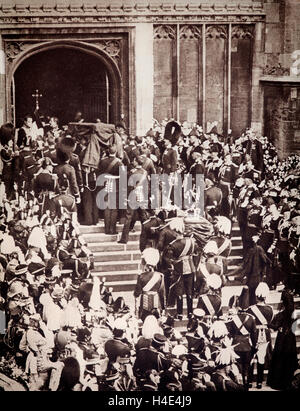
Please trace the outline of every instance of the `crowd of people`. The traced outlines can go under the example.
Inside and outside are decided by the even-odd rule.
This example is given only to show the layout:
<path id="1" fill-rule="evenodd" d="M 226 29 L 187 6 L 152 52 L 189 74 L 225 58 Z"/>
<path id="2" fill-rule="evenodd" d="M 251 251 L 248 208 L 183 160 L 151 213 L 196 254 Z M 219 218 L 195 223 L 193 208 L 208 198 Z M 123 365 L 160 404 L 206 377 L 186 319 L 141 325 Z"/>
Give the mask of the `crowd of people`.
<path id="1" fill-rule="evenodd" d="M 215 129 L 204 132 L 200 126 L 170 121 L 156 122 L 144 136 L 129 136 L 123 121 L 115 125 L 77 121 L 61 128 L 56 117 L 44 119 L 37 114 L 26 116 L 22 127 L 17 130 L 10 122 L 1 126 L 0 245 L 0 310 L 6 314 L 6 329 L 0 341 L 0 389 L 58 390 L 171 391 L 245 391 L 252 387 L 255 374 L 257 389 L 262 387 L 264 370 L 268 369 L 267 385 L 278 390 L 299 389 L 296 338 L 292 330 L 295 295 L 299 295 L 299 236 L 300 232 L 299 187 L 300 158 L 296 154 L 280 161 L 272 143 L 248 129 L 240 138 L 219 135 Z M 80 233 L 80 225 L 96 224 L 104 218 L 105 235 L 117 234 L 117 221 L 124 223 L 119 243 L 126 244 L 137 220 L 141 221 L 140 247 L 142 272 L 138 277 L 134 293 L 135 307 L 128 306 L 122 295 L 116 296 L 112 289 L 105 286 L 105 280 L 92 275 L 94 265 L 93 256 Z M 180 210 L 174 203 L 174 188 L 179 176 L 193 177 L 191 196 L 197 197 L 196 175 L 202 175 L 204 180 L 204 208 L 202 217 L 197 209 Z M 125 170 L 128 176 L 139 176 L 136 187 L 128 187 L 128 198 L 134 194 L 138 207 L 122 206 L 117 195 L 113 206 L 99 210 L 97 198 L 101 190 L 107 195 L 123 190 L 119 174 Z M 153 209 L 140 187 L 154 174 L 167 174 L 170 187 L 167 203 Z M 232 224 L 237 222 L 242 237 L 243 253 L 242 264 L 233 271 L 227 267 L 232 248 Z M 266 302 L 270 291 L 283 283 L 281 310 L 277 314 Z M 222 290 L 232 279 L 240 281 L 239 293 L 230 298 L 227 306 L 222 305 Z M 275 347 L 272 347 L 271 330 L 278 331 Z M 105 183 L 98 184 L 100 175 L 105 176 Z M 186 320 L 184 314 L 184 295 L 187 308 Z"/>

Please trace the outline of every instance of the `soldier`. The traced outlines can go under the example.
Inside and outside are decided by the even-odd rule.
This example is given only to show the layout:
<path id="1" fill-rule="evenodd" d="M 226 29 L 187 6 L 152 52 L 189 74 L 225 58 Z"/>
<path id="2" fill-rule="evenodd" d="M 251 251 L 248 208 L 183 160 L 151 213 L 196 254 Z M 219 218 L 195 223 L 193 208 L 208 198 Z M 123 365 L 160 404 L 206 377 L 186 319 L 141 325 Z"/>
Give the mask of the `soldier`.
<path id="1" fill-rule="evenodd" d="M 216 263 L 222 266 L 222 274 L 225 275 L 227 274 L 227 262 L 231 252 L 232 243 L 230 238 L 231 232 L 231 221 L 227 217 L 223 216 L 217 216 L 214 221 L 214 225 L 215 235 L 210 238 L 210 241 L 214 241 L 217 244 Z M 226 284 L 224 282 L 223 286 Z"/>
<path id="2" fill-rule="evenodd" d="M 257 334 L 255 317 L 248 313 L 247 310 L 249 306 L 249 291 L 247 286 L 243 286 L 241 296 L 234 295 L 230 298 L 228 306 L 231 310 L 232 315 L 226 325 L 229 332 L 233 339 L 233 345 L 236 345 L 235 350 L 239 357 L 238 362 L 242 376 L 243 383 L 246 390 L 248 389 L 248 376 L 249 374 L 251 361 L 257 344 Z"/>
<path id="3" fill-rule="evenodd" d="M 54 173 L 55 173 L 60 177 L 64 175 L 66 175 L 67 178 L 69 183 L 68 192 L 75 198 L 76 204 L 80 204 L 80 195 L 79 188 L 77 182 L 76 175 L 74 167 L 70 165 L 70 160 L 69 155 L 63 152 L 59 151 L 57 153 L 57 159 L 58 165 L 54 167 Z"/>
<path id="4" fill-rule="evenodd" d="M 247 218 L 247 224 L 246 224 L 244 240 L 245 248 L 247 251 L 252 245 L 252 236 L 260 236 L 262 228 L 261 223 L 262 225 L 262 213 L 263 209 L 261 205 L 261 195 L 257 192 L 253 192 L 250 197 L 250 203 L 248 207 Z"/>
<path id="5" fill-rule="evenodd" d="M 125 218 L 125 222 L 123 228 L 121 239 L 117 242 L 124 244 L 128 242 L 130 228 L 133 228 L 135 220 L 136 221 L 137 217 L 142 223 L 148 219 L 148 215 L 146 209 L 149 207 L 146 205 L 147 199 L 145 194 L 145 188 L 147 184 L 147 172 L 141 167 L 144 161 L 142 157 L 138 155 L 133 162 L 134 168 L 131 172 L 131 176 L 136 187 L 130 186 L 130 191 L 128 194 L 128 196 L 133 203 L 128 202 Z"/>
<path id="6" fill-rule="evenodd" d="M 200 259 L 200 262 L 197 268 L 196 276 L 195 281 L 195 295 L 204 294 L 207 289 L 206 281 L 210 274 L 216 274 L 220 276 L 223 275 L 222 264 L 216 264 L 215 257 L 217 254 L 218 249 L 217 245 L 215 241 L 209 241 L 205 246 L 203 250 L 203 254 Z"/>
<path id="7" fill-rule="evenodd" d="M 187 309 L 188 317 L 191 317 L 193 313 L 193 297 L 194 281 L 196 257 L 198 257 L 200 253 L 199 247 L 194 238 L 182 236 L 170 243 L 164 255 L 164 259 L 170 268 L 171 272 L 171 284 L 169 290 L 168 301 L 168 305 L 174 305 L 175 301 L 177 304 L 177 319 L 183 319 L 183 294 L 186 294 L 187 302 Z"/>
<path id="8" fill-rule="evenodd" d="M 274 315 L 272 306 L 266 304 L 266 299 L 269 294 L 269 288 L 266 283 L 260 282 L 255 291 L 256 296 L 257 300 L 257 304 L 252 305 L 248 308 L 247 312 L 255 317 L 257 333 L 258 333 L 256 350 L 255 356 L 257 359 L 257 388 L 261 390 L 262 386 L 265 365 L 271 357 L 272 345 L 271 332 L 269 327 Z M 252 363 L 248 378 L 249 388 L 251 388 L 253 379 L 253 374 L 254 364 L 252 360 Z"/>
<path id="9" fill-rule="evenodd" d="M 139 310 L 139 316 L 143 322 L 148 314 L 149 315 L 155 310 L 165 310 L 165 291 L 163 274 L 154 269 L 159 261 L 159 251 L 153 248 L 146 248 L 142 254 L 142 260 L 145 265 L 144 268 L 144 272 L 139 275 L 137 281 L 134 293 L 135 301 L 135 305 L 137 308 L 138 299 L 141 295 L 141 300 Z"/>
<path id="10" fill-rule="evenodd" d="M 141 253 L 147 246 L 151 246 L 156 247 L 157 241 L 158 241 L 159 231 L 159 227 L 163 225 L 163 221 L 158 215 L 160 211 L 158 208 L 156 211 L 155 209 L 155 214 L 150 216 L 147 220 L 142 223 L 142 228 L 140 238 L 140 249 Z"/>
<path id="11" fill-rule="evenodd" d="M 204 319 L 206 320 L 206 323 L 211 324 L 214 317 L 218 317 L 221 313 L 221 307 L 222 303 L 221 296 L 221 291 L 220 293 L 222 282 L 221 284 L 221 279 L 219 275 L 213 273 L 208 275 L 206 279 L 206 283 L 208 288 L 208 292 L 199 295 L 197 306 L 198 309 L 202 309 L 204 311 L 205 315 Z"/>
<path id="12" fill-rule="evenodd" d="M 159 372 L 163 371 L 168 370 L 171 365 L 171 360 L 167 359 L 165 353 L 164 355 L 164 350 L 168 340 L 165 336 L 160 334 L 156 333 L 153 337 L 150 347 L 141 348 L 137 353 L 136 360 L 133 369 L 135 376 L 141 381 L 144 377 L 145 373 L 149 370 L 155 370 Z"/>
<path id="13" fill-rule="evenodd" d="M 50 201 L 50 206 L 51 218 L 53 219 L 56 217 L 61 218 L 65 214 L 70 217 L 72 214 L 77 212 L 76 202 L 74 197 L 68 193 L 69 185 L 69 181 L 67 176 L 63 175 L 58 178 L 58 184 L 60 193 L 54 197 Z"/>
<path id="14" fill-rule="evenodd" d="M 117 222 L 119 205 L 119 189 L 120 167 L 124 166 L 121 161 L 117 156 L 117 150 L 116 146 L 111 146 L 109 149 L 109 156 L 101 160 L 99 164 L 99 171 L 100 175 L 104 175 L 107 179 L 105 186 L 105 190 L 107 194 L 106 197 L 108 196 L 108 206 L 104 210 L 104 216 L 105 234 L 117 234 L 116 226 Z M 113 192 L 114 196 L 115 202 L 110 204 L 110 193 Z"/>
<path id="15" fill-rule="evenodd" d="M 214 176 L 212 175 L 211 174 L 210 178 L 205 178 L 204 201 L 205 210 L 206 218 L 211 219 L 217 215 L 219 214 L 221 204 L 222 200 L 222 193 L 221 189 L 216 186 L 214 182 Z"/>
<path id="16" fill-rule="evenodd" d="M 227 153 L 224 158 L 224 162 L 220 168 L 219 173 L 219 186 L 222 191 L 222 206 L 221 204 L 222 215 L 223 215 L 229 218 L 231 214 L 232 210 L 232 189 L 237 177 L 238 173 L 238 168 L 232 161 L 231 153 Z"/>
<path id="17" fill-rule="evenodd" d="M 34 176 L 33 185 L 33 189 L 38 199 L 40 207 L 39 213 L 42 215 L 48 210 L 52 212 L 56 210 L 51 210 L 51 203 L 50 199 L 51 195 L 53 195 L 56 190 L 58 184 L 57 180 L 58 178 L 56 174 L 53 174 L 53 165 L 52 161 L 49 157 L 45 157 L 43 161 L 41 167 L 38 172 Z"/>
<path id="18" fill-rule="evenodd" d="M 69 159 L 69 164 L 74 168 L 76 176 L 76 180 L 78 185 L 79 191 L 82 192 L 83 190 L 83 181 L 81 165 L 80 160 L 78 155 L 73 152 L 76 150 L 77 143 L 70 135 L 66 135 L 66 136 L 58 140 L 57 148 L 57 152 L 58 160 L 60 157 L 60 152 L 66 153 L 68 155 Z M 53 160 L 54 162 L 58 162 L 57 160 Z"/>

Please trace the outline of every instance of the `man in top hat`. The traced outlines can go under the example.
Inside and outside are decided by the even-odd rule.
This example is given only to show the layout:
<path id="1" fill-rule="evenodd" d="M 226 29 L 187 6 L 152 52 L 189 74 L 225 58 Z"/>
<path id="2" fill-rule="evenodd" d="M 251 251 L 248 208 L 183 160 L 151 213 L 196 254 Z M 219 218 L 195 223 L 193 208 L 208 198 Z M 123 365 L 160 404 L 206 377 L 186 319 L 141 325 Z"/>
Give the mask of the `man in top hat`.
<path id="1" fill-rule="evenodd" d="M 255 317 L 257 333 L 258 333 L 255 357 L 257 358 L 257 388 L 260 389 L 262 388 L 263 377 L 265 365 L 271 357 L 272 347 L 272 343 L 270 325 L 274 315 L 272 306 L 265 303 L 269 293 L 269 288 L 266 283 L 260 282 L 256 288 L 255 293 L 257 299 L 257 303 L 249 307 L 247 311 L 250 314 Z M 248 383 L 252 385 L 254 366 L 253 360 L 249 374 Z"/>
<path id="2" fill-rule="evenodd" d="M 231 317 L 226 324 L 229 333 L 233 338 L 233 345 L 235 345 L 235 351 L 239 357 L 238 362 L 242 376 L 243 383 L 246 390 L 248 387 L 248 376 L 250 368 L 250 364 L 257 344 L 257 333 L 255 317 L 247 312 L 249 305 L 249 290 L 247 286 L 243 286 L 241 296 L 235 295 L 230 298 L 228 306 L 231 310 Z"/>
<path id="3" fill-rule="evenodd" d="M 117 234 L 116 227 L 118 215 L 119 203 L 119 194 L 120 186 L 119 188 L 120 171 L 123 165 L 122 161 L 117 157 L 117 150 L 116 146 L 111 146 L 109 149 L 109 156 L 101 160 L 99 164 L 99 171 L 100 175 L 105 175 L 106 181 L 104 190 L 106 194 L 103 200 L 107 202 L 107 206 L 104 210 L 104 216 L 105 234 Z M 97 205 L 90 203 L 89 208 L 95 207 Z M 110 200 L 111 195 L 113 195 L 113 201 Z"/>
<path id="4" fill-rule="evenodd" d="M 182 236 L 170 243 L 164 254 L 164 260 L 171 269 L 171 282 L 168 297 L 168 305 L 174 305 L 175 301 L 177 304 L 177 318 L 182 320 L 183 310 L 183 295 L 186 293 L 188 317 L 192 316 L 193 310 L 193 298 L 194 277 L 196 269 L 195 266 L 197 258 L 199 255 L 200 251 L 199 247 L 194 238 Z"/>
<path id="5" fill-rule="evenodd" d="M 154 270 L 159 261 L 159 250 L 152 248 L 146 248 L 142 254 L 142 260 L 145 263 L 144 272 L 139 275 L 135 289 L 134 294 L 136 301 L 136 308 L 137 306 L 138 299 L 141 295 L 141 301 L 139 311 L 139 316 L 143 322 L 147 315 L 150 315 L 154 309 L 158 309 L 165 310 L 165 290 L 163 274 Z"/>

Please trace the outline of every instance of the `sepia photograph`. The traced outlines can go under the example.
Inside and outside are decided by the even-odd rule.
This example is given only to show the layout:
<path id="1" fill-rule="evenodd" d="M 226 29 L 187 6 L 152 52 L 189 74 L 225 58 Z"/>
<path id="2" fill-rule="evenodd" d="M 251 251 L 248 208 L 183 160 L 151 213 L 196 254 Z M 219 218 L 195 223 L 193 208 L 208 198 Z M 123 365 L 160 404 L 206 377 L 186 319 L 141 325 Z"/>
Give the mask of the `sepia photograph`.
<path id="1" fill-rule="evenodd" d="M 300 0 L 0 0 L 0 392 L 102 392 L 103 405 L 135 408 L 168 406 L 197 407 L 196 392 L 275 392 L 300 393 Z"/>

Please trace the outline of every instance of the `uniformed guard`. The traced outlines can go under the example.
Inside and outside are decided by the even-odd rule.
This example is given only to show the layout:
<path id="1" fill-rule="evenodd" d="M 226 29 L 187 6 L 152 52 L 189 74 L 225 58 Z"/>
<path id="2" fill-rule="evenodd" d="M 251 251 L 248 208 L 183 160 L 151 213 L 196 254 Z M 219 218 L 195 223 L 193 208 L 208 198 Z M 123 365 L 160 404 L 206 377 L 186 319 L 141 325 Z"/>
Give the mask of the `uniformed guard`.
<path id="1" fill-rule="evenodd" d="M 186 294 L 187 302 L 187 309 L 188 317 L 192 316 L 193 310 L 193 298 L 194 278 L 196 269 L 195 264 L 200 253 L 200 249 L 194 238 L 181 236 L 183 237 L 176 239 L 169 244 L 164 255 L 164 259 L 171 269 L 171 281 L 168 298 L 168 305 L 172 306 L 176 301 L 177 305 L 177 318 L 182 320 L 183 314 L 183 295 Z"/>
<path id="2" fill-rule="evenodd" d="M 257 341 L 255 357 L 253 359 L 251 363 L 251 368 L 249 374 L 248 382 L 251 388 L 253 379 L 254 359 L 257 358 L 257 388 L 261 390 L 263 380 L 265 364 L 269 362 L 271 357 L 272 347 L 271 331 L 269 327 L 274 315 L 272 306 L 266 304 L 266 299 L 269 294 L 269 288 L 266 283 L 260 282 L 255 291 L 257 300 L 257 304 L 250 306 L 247 311 L 250 314 L 255 317 L 257 333 Z"/>
<path id="3" fill-rule="evenodd" d="M 148 219 L 148 214 L 146 210 L 148 207 L 148 198 L 146 198 L 145 188 L 148 182 L 147 179 L 147 173 L 142 167 L 144 160 L 142 156 L 134 157 L 133 164 L 134 167 L 130 175 L 133 179 L 135 186 L 129 186 L 128 198 L 135 202 L 131 205 L 129 200 L 128 202 L 125 216 L 125 220 L 120 240 L 117 242 L 124 244 L 128 243 L 129 233 L 130 229 L 134 229 L 134 223 L 139 219 L 142 223 Z M 137 177 L 137 180 L 134 178 Z"/>
<path id="4" fill-rule="evenodd" d="M 75 171 L 74 167 L 70 165 L 70 160 L 69 155 L 61 151 L 57 151 L 57 161 L 58 165 L 54 167 L 54 171 L 58 176 L 59 177 L 65 174 L 68 180 L 69 184 L 68 192 L 75 198 L 76 204 L 80 204 L 80 194 Z"/>
<path id="5" fill-rule="evenodd" d="M 235 295 L 230 298 L 228 306 L 231 310 L 232 316 L 226 324 L 228 330 L 233 339 L 233 345 L 236 345 L 235 350 L 239 357 L 238 362 L 242 376 L 243 382 L 245 389 L 248 389 L 248 378 L 251 362 L 257 342 L 257 334 L 255 317 L 247 312 L 249 305 L 249 290 L 247 286 L 244 286 L 240 296 Z"/>
<path id="6" fill-rule="evenodd" d="M 144 272 L 139 275 L 137 281 L 134 293 L 136 304 L 136 313 L 137 311 L 138 298 L 141 297 L 141 300 L 139 310 L 139 316 L 142 321 L 155 310 L 165 310 L 165 291 L 163 274 L 154 270 L 159 261 L 159 250 L 152 248 L 146 248 L 142 254 L 142 261 L 145 263 Z"/>
<path id="7" fill-rule="evenodd" d="M 213 273 L 208 275 L 206 279 L 206 283 L 208 288 L 208 291 L 200 295 L 198 299 L 197 308 L 204 310 L 205 315 L 204 320 L 209 324 L 211 324 L 214 318 L 220 316 L 221 312 L 222 299 L 220 293 L 222 283 L 219 275 Z"/>
<path id="8" fill-rule="evenodd" d="M 158 215 L 160 211 L 158 208 L 156 211 L 155 209 L 155 214 L 150 216 L 147 220 L 142 223 L 142 226 L 140 238 L 140 249 L 141 253 L 147 247 L 151 246 L 155 248 L 157 245 L 159 234 L 159 227 L 161 227 L 163 223 L 163 221 Z"/>
<path id="9" fill-rule="evenodd" d="M 207 219 L 211 219 L 220 213 L 220 208 L 222 200 L 222 192 L 220 188 L 215 185 L 214 175 L 210 175 L 205 179 L 204 200 L 205 211 L 206 217 Z"/>
<path id="10" fill-rule="evenodd" d="M 99 164 L 99 175 L 105 175 L 106 179 L 105 190 L 107 194 L 105 200 L 108 201 L 108 206 L 104 210 L 104 216 L 105 234 L 117 234 L 116 226 L 117 222 L 119 205 L 119 190 L 120 169 L 123 165 L 122 161 L 117 157 L 117 151 L 116 146 L 111 146 L 109 149 L 109 156 L 101 160 Z M 113 192 L 115 202 L 110 202 L 110 196 Z"/>

